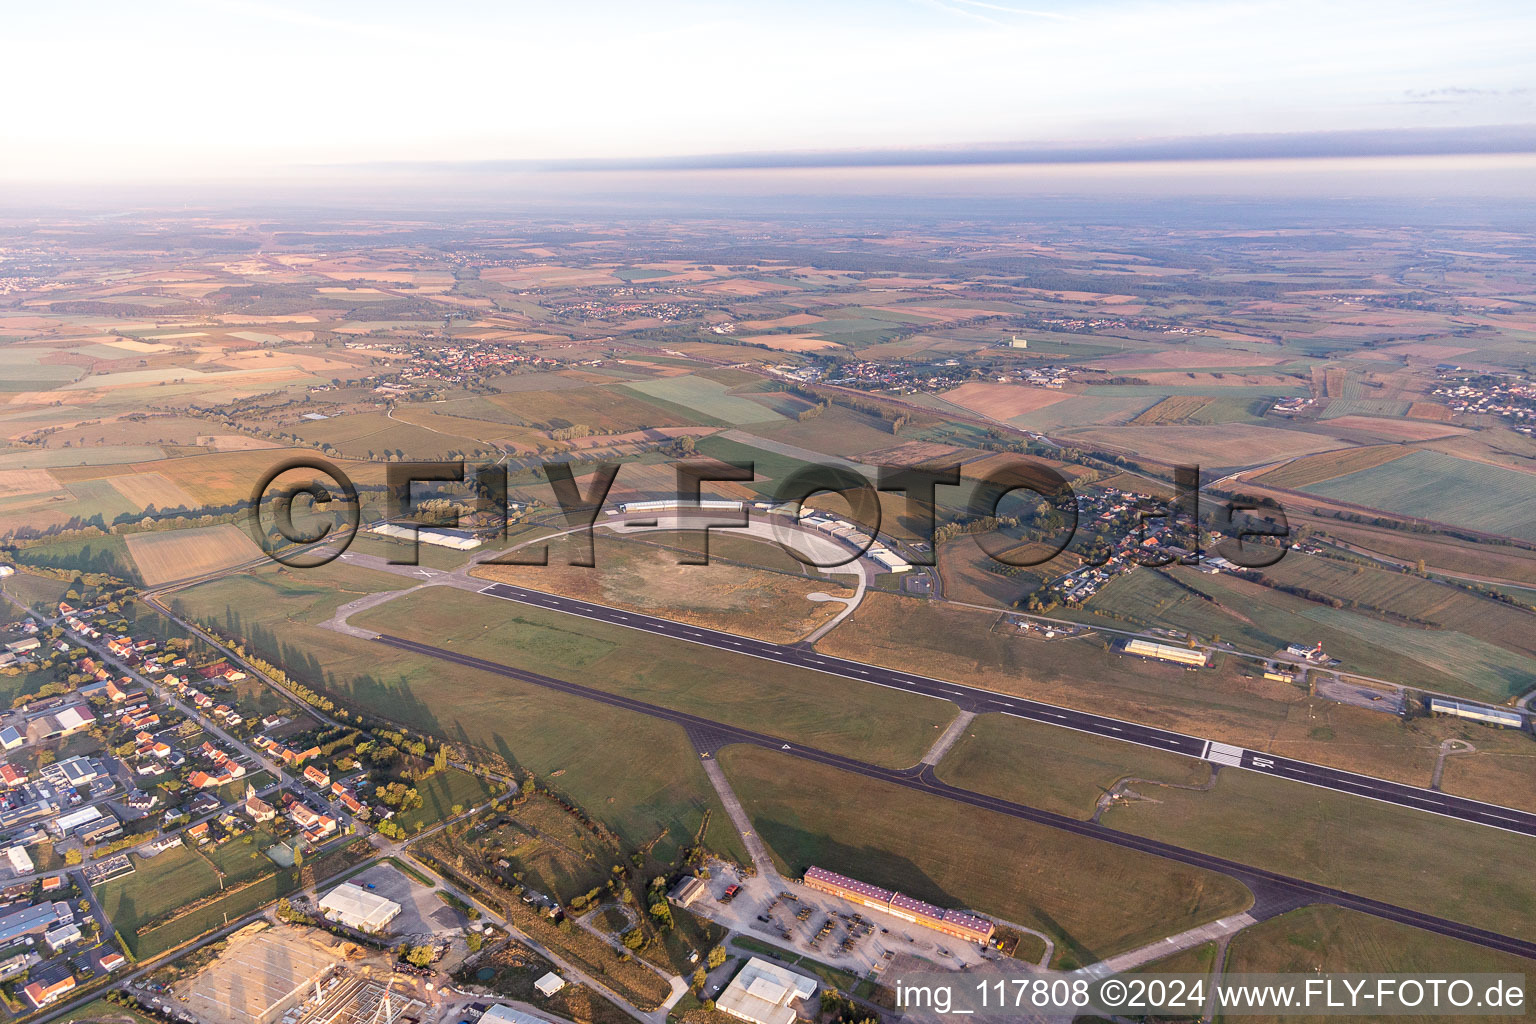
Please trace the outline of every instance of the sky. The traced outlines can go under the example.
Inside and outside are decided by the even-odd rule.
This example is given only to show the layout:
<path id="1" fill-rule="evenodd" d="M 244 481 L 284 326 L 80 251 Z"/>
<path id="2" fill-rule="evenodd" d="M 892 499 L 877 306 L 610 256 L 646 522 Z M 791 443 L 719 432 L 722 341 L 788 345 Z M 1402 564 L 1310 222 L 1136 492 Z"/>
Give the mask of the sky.
<path id="1" fill-rule="evenodd" d="M 302 5 L 271 0 L 82 1 L 10 6 L 0 43 L 0 84 L 10 101 L 0 125 L 0 179 L 15 181 L 257 179 L 358 165 L 470 161 L 635 160 L 709 154 L 1046 144 L 1089 145 L 1254 133 L 1341 132 L 1536 124 L 1536 6 L 1529 3 L 1299 0 L 991 0 L 558 2 L 337 2 Z"/>

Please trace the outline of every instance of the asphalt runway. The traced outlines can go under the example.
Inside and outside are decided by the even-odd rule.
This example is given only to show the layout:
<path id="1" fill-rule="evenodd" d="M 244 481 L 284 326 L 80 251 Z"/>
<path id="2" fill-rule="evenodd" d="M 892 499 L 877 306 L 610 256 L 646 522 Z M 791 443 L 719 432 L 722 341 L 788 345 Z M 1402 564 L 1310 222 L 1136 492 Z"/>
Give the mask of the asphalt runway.
<path id="1" fill-rule="evenodd" d="M 776 644 L 638 613 L 499 583 L 482 588 L 483 594 L 728 651 L 954 702 L 964 710 L 1006 714 L 1211 761 L 1215 764 L 1258 772 L 1339 792 L 1536 837 L 1536 814 L 1222 743 L 1126 721 L 821 654 L 809 647 Z"/>
<path id="2" fill-rule="evenodd" d="M 779 751 L 842 770 L 1109 843 L 1113 845 L 1228 874 L 1247 885 L 1254 894 L 1256 916 L 1269 916 L 1307 903 L 1326 902 L 1536 960 L 1536 943 L 1459 923 L 1247 865 L 1031 807 L 953 787 L 938 779 L 930 766 L 921 764 L 908 769 L 886 768 L 621 695 L 546 676 L 407 639 L 381 634 L 375 639 L 384 645 L 554 690 L 682 725 L 702 756 L 713 756 L 718 747 L 739 742 Z"/>

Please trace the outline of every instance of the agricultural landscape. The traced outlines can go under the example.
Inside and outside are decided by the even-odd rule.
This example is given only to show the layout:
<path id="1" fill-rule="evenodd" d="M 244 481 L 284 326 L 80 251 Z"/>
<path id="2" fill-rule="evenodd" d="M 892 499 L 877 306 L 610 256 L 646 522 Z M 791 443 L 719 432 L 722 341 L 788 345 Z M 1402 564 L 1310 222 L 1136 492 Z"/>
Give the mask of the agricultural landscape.
<path id="1" fill-rule="evenodd" d="M 100 1016 L 111 952 L 189 1001 L 275 935 L 332 931 L 318 948 L 361 993 L 393 953 L 401 1000 L 512 998 L 574 1024 L 725 1024 L 713 997 L 750 955 L 810 972 L 870 1016 L 895 1021 L 888 965 L 899 955 L 924 969 L 1307 970 L 1536 972 L 1536 744 L 1529 707 L 1536 677 L 1536 243 L 1519 231 L 1278 217 L 1275 227 L 1170 227 L 1149 212 L 1082 231 L 1068 219 L 732 217 L 239 215 L 195 211 L 0 221 L 0 556 L 10 763 L 34 781 L 59 761 L 101 761 L 85 805 L 109 807 L 121 831 L 54 834 L 0 811 L 0 831 L 29 857 L 15 898 L 60 878 L 93 924 L 75 1003 Z M 981 944 L 880 916 L 866 937 L 845 901 L 794 919 L 812 866 L 985 919 Z M 295 522 L 333 524 L 328 541 L 279 528 L 256 486 L 292 459 L 319 461 L 357 489 L 355 534 L 328 501 L 290 499 Z M 406 909 L 389 942 L 325 918 L 320 894 L 354 876 Z M 979 482 L 1018 466 L 1071 485 L 1068 499 L 1023 489 L 978 509 Z M 939 468 L 932 491 L 886 486 L 894 472 Z M 0 981 L 8 1011 L 26 1018 L 25 978 Z M 427 463 L 470 467 L 463 482 L 424 476 Z M 689 877 L 710 889 L 697 903 L 667 899 Z M 551 970 L 570 984 L 556 996 L 533 986 Z M 90 725 L 44 726 L 79 705 Z M 842 474 L 808 490 L 804 469 Z M 331 543 L 324 565 L 296 558 Z"/>

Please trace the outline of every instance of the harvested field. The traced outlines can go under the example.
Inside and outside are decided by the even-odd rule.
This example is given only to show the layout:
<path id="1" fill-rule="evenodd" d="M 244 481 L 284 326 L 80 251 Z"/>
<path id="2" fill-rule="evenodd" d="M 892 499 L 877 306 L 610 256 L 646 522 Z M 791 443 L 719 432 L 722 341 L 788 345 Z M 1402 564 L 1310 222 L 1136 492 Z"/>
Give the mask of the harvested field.
<path id="1" fill-rule="evenodd" d="M 62 490 L 60 483 L 45 469 L 0 469 L 0 497 L 8 498 L 23 495 L 46 494 Z"/>
<path id="2" fill-rule="evenodd" d="M 223 434 L 221 435 L 199 435 L 196 439 L 197 444 L 220 452 L 231 451 L 262 450 L 280 446 L 275 443 L 264 439 L 239 435 Z"/>
<path id="3" fill-rule="evenodd" d="M 1411 454 L 1412 449 L 1394 445 L 1347 449 L 1301 458 L 1253 477 L 1253 482 L 1276 487 L 1300 489 L 1338 477 L 1386 464 Z"/>
<path id="4" fill-rule="evenodd" d="M 1341 430 L 1366 432 L 1385 441 L 1421 441 L 1467 433 L 1465 429 L 1461 428 L 1392 418 L 1355 415 L 1328 418 L 1326 426 L 1332 431 Z"/>
<path id="5" fill-rule="evenodd" d="M 977 382 L 969 382 L 941 395 L 945 401 L 978 414 L 995 419 L 1006 420 L 1049 407 L 1072 396 L 1061 391 L 1017 385 Z"/>
<path id="6" fill-rule="evenodd" d="M 260 557 L 261 551 L 248 535 L 232 524 L 222 524 L 216 526 L 159 533 L 136 534 L 126 538 L 127 545 L 141 576 L 147 584 L 152 585 L 223 569 Z"/>
<path id="7" fill-rule="evenodd" d="M 158 472 L 113 475 L 106 479 L 125 498 L 141 509 L 153 506 L 158 509 L 186 508 L 191 509 L 199 507 L 201 503 Z"/>
<path id="8" fill-rule="evenodd" d="M 1261 355 L 1243 351 L 1197 350 L 1180 348 L 1151 352 L 1132 352 L 1093 361 L 1083 365 L 1095 368 L 1118 371 L 1152 368 L 1180 370 L 1203 368 L 1267 366 L 1285 361 L 1282 357 Z"/>
<path id="9" fill-rule="evenodd" d="M 841 347 L 839 343 L 820 338 L 812 335 L 766 334 L 756 335 L 738 336 L 738 340 L 745 344 L 758 345 L 781 351 L 798 352 L 817 351 L 837 347 Z"/>
<path id="10" fill-rule="evenodd" d="M 1272 460 L 1277 457 L 1304 455 L 1338 446 L 1338 441 L 1318 435 L 1259 425 L 1229 423 L 1203 426 L 1166 426 L 1153 429 L 1135 428 L 1092 428 L 1071 433 L 1073 442 L 1100 443 L 1144 457 L 1175 463 L 1192 463 L 1214 467 L 1238 467 Z"/>

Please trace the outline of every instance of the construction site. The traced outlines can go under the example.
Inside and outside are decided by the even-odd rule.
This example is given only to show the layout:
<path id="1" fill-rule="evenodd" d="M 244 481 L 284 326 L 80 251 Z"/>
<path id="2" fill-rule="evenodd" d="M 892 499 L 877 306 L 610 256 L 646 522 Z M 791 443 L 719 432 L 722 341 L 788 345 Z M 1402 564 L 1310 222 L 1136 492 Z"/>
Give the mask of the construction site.
<path id="1" fill-rule="evenodd" d="M 208 1024 L 388 1024 L 421 1020 L 426 1004 L 416 996 L 414 981 L 393 982 L 393 956 L 338 939 L 321 930 L 258 923 L 232 935 L 226 948 L 201 972 L 177 986 L 178 994 L 198 1021 Z"/>

